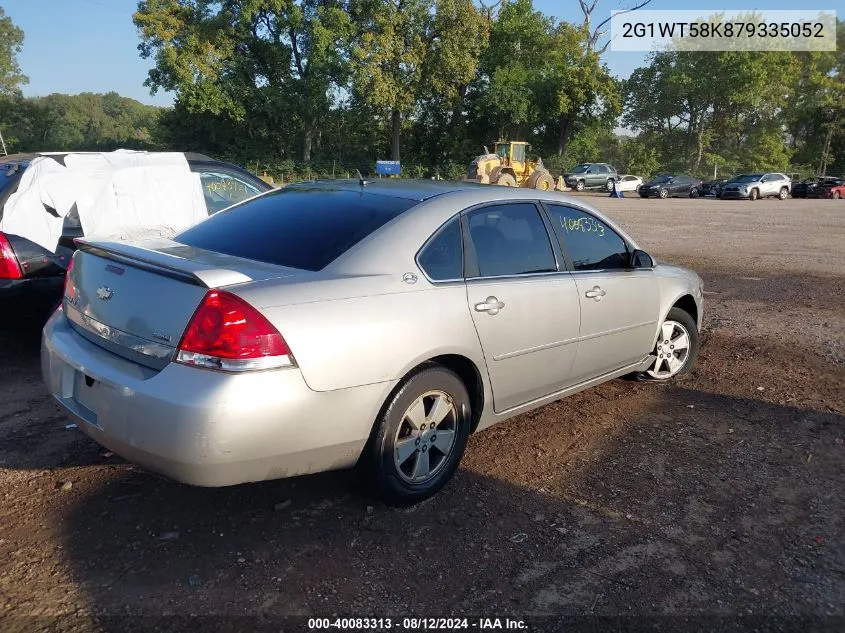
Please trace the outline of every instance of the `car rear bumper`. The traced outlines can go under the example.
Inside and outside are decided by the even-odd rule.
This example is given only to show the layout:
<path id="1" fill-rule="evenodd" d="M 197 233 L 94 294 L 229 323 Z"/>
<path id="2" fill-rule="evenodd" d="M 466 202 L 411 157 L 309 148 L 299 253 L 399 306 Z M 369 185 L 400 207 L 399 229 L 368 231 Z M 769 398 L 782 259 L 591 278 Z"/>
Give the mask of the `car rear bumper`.
<path id="1" fill-rule="evenodd" d="M 79 428 L 99 443 L 128 460 L 182 482 L 202 486 L 220 486 L 279 478 L 353 466 L 363 449 L 380 408 L 394 384 L 384 383 L 326 392 L 311 391 L 296 368 L 245 374 L 230 374 L 171 363 L 158 372 L 140 366 L 108 352 L 76 334 L 62 312 L 56 312 L 44 328 L 41 353 L 43 379 L 52 395 L 79 423 Z"/>
<path id="2" fill-rule="evenodd" d="M 64 280 L 64 276 L 57 276 L 53 277 L 36 277 L 10 280 L 6 279 L 0 280 L 0 301 L 12 298 L 25 297 L 37 300 L 43 299 L 58 302 L 61 296 Z"/>

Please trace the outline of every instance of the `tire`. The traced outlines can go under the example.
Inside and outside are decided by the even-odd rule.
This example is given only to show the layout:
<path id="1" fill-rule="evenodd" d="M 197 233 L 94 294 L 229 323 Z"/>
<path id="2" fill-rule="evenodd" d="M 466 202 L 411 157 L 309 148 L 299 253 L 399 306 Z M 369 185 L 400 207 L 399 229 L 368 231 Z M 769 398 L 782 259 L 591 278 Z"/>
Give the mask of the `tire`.
<path id="1" fill-rule="evenodd" d="M 636 184 L 635 191 L 637 193 L 639 193 L 641 186 L 639 183 L 637 186 Z"/>
<path id="2" fill-rule="evenodd" d="M 516 179 L 511 174 L 507 173 L 502 173 L 498 178 L 496 182 L 497 185 L 508 187 L 516 187 Z"/>
<path id="3" fill-rule="evenodd" d="M 609 191 L 613 191 L 614 185 L 615 185 L 615 181 L 612 177 L 606 181 L 606 190 Z"/>
<path id="4" fill-rule="evenodd" d="M 755 188 L 751 190 L 749 198 L 752 201 L 756 201 L 759 197 L 759 193 L 758 189 Z"/>
<path id="5" fill-rule="evenodd" d="M 666 199 L 668 196 L 668 191 L 664 188 L 659 189 L 659 194 L 658 194 L 661 199 Z"/>
<path id="6" fill-rule="evenodd" d="M 576 180 L 575 190 L 579 192 L 583 191 L 585 187 L 585 184 L 583 180 L 578 180 L 577 182 Z"/>
<path id="7" fill-rule="evenodd" d="M 539 190 L 545 191 L 549 191 L 554 189 L 554 181 L 549 173 L 544 171 L 542 172 L 534 179 L 533 188 Z"/>
<path id="8" fill-rule="evenodd" d="M 698 189 L 696 187 L 692 187 L 690 191 L 689 196 L 691 198 L 697 198 L 699 195 Z"/>
<path id="9" fill-rule="evenodd" d="M 835 191 L 830 195 L 832 195 L 832 199 L 838 199 L 840 198 L 840 194 L 839 191 Z"/>
<path id="10" fill-rule="evenodd" d="M 783 200 L 787 199 L 788 195 L 789 195 L 788 188 L 786 187 L 782 187 L 779 191 L 779 192 L 778 196 L 779 200 Z"/>
<path id="11" fill-rule="evenodd" d="M 654 382 L 666 382 L 680 377 L 690 372 L 696 361 L 699 353 L 700 343 L 699 334 L 695 322 L 689 313 L 674 306 L 668 313 L 661 327 L 660 337 L 657 341 L 652 354 L 657 356 L 653 365 L 647 370 L 636 375 L 639 380 Z M 682 354 L 672 345 L 672 341 L 679 341 L 684 333 L 688 339 L 686 354 Z M 668 358 L 670 354 L 673 359 L 681 360 L 681 364 L 676 367 L 670 366 Z M 672 347 L 669 351 L 664 349 L 667 340 Z M 667 330 L 666 326 L 672 324 L 672 330 Z M 671 337 L 667 339 L 662 338 L 667 334 Z M 658 357 L 667 351 L 664 358 Z"/>
<path id="12" fill-rule="evenodd" d="M 452 477 L 464 453 L 470 429 L 471 403 L 466 387 L 457 374 L 444 367 L 432 365 L 412 375 L 404 381 L 388 400 L 375 424 L 374 431 L 358 464 L 366 474 L 372 492 L 388 505 L 410 505 L 431 497 L 444 487 Z M 446 406 L 450 407 L 435 429 L 442 429 L 441 441 L 436 440 L 438 433 L 427 426 L 434 410 Z M 425 477 L 415 477 L 416 469 L 427 465 L 432 471 Z M 414 425 L 409 415 L 421 400 L 422 407 Z M 404 441 L 415 443 L 403 445 L 410 451 L 403 455 L 397 453 L 397 445 Z M 453 432 L 451 445 L 443 440 L 449 430 Z M 426 461 L 420 462 L 424 454 Z"/>

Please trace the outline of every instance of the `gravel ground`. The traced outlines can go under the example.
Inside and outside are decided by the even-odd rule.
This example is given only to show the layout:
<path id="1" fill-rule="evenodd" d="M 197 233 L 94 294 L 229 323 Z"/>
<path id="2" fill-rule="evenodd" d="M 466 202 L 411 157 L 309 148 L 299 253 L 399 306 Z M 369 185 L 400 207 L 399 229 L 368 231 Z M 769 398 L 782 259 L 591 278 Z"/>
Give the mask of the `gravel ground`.
<path id="1" fill-rule="evenodd" d="M 678 384 L 656 385 L 617 380 L 474 435 L 456 479 L 437 497 L 410 509 L 390 509 L 366 498 L 348 471 L 223 489 L 196 489 L 173 483 L 121 461 L 72 428 L 41 386 L 38 361 L 39 326 L 33 319 L 6 321 L 0 328 L 0 617 L 2 630 L 128 630 L 134 627 L 189 628 L 166 616 L 207 615 L 203 628 L 296 630 L 307 625 L 274 619 L 283 615 L 474 616 L 531 618 L 531 630 L 569 628 L 600 630 L 845 630 L 845 313 L 845 201 L 622 200 L 586 194 L 585 198 L 615 218 L 654 256 L 696 268 L 707 282 L 703 346 L 697 369 Z"/>

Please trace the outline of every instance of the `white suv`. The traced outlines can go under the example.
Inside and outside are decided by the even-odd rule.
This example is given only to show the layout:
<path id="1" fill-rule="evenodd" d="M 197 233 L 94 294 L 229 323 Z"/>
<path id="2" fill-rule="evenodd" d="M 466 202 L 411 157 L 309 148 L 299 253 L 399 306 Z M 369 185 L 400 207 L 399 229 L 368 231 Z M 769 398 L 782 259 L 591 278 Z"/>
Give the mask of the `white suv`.
<path id="1" fill-rule="evenodd" d="M 788 197 L 791 187 L 791 180 L 785 174 L 773 172 L 774 173 L 745 174 L 735 177 L 724 186 L 721 198 L 737 198 L 754 200 L 766 197 L 777 197 L 782 200 Z"/>

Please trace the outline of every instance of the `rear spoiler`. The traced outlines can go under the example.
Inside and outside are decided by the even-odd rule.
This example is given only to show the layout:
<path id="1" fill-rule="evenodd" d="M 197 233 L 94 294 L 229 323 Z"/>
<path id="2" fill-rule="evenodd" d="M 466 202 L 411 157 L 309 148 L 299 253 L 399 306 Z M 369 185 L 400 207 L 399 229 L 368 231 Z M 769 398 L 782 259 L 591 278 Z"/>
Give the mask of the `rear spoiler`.
<path id="1" fill-rule="evenodd" d="M 75 242 L 79 250 L 109 260 L 125 264 L 194 285 L 210 288 L 231 285 L 253 281 L 248 275 L 233 270 L 213 267 L 159 251 L 130 244 L 89 240 L 78 237 Z"/>

